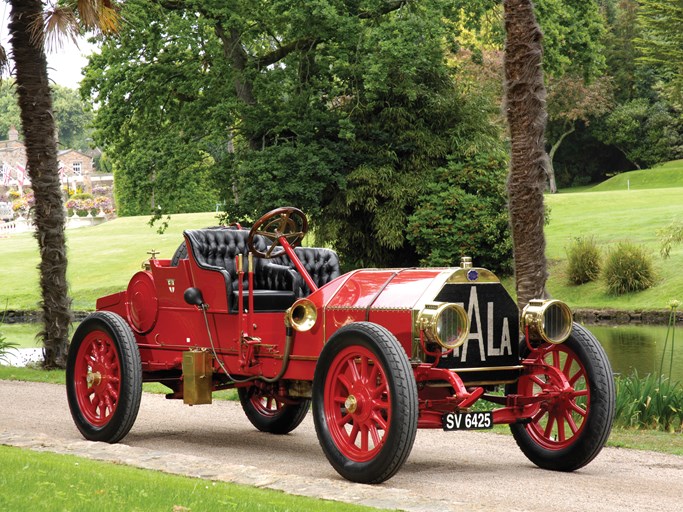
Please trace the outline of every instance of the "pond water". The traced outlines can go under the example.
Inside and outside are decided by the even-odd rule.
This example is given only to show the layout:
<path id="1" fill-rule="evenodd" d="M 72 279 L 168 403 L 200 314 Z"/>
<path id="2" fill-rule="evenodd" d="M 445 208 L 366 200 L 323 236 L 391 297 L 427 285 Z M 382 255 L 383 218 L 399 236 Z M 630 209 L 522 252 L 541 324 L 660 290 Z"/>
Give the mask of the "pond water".
<path id="1" fill-rule="evenodd" d="M 636 370 L 641 377 L 649 373 L 658 375 L 667 336 L 667 326 L 645 326 L 639 325 L 609 326 L 587 325 L 586 327 L 595 335 L 605 349 L 615 374 L 627 375 Z M 674 332 L 674 342 L 672 376 L 668 375 L 670 366 L 672 347 L 672 333 L 670 333 L 664 356 L 664 361 L 662 373 L 674 381 L 683 382 L 683 326 L 678 326 Z"/>

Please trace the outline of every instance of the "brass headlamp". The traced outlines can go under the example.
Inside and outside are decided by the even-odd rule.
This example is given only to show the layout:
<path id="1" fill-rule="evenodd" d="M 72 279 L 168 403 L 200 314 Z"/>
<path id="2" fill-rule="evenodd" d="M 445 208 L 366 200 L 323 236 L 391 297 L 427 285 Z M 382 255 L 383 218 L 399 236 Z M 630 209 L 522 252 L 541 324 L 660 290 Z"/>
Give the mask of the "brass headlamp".
<path id="1" fill-rule="evenodd" d="M 547 300 L 535 299 L 530 301 L 523 310 L 521 317 L 523 329 L 528 332 L 530 340 L 534 341 L 538 341 L 542 340 L 549 343 L 558 344 L 563 343 L 569 336 L 572 330 L 573 316 L 571 310 L 564 302 L 557 300 Z"/>
<path id="2" fill-rule="evenodd" d="M 462 306 L 450 303 L 432 303 L 426 305 L 418 315 L 417 320 L 417 327 L 424 332 L 426 338 L 430 341 L 438 344 L 446 350 L 451 350 L 456 348 L 463 344 L 469 335 L 470 326 L 468 316 Z"/>

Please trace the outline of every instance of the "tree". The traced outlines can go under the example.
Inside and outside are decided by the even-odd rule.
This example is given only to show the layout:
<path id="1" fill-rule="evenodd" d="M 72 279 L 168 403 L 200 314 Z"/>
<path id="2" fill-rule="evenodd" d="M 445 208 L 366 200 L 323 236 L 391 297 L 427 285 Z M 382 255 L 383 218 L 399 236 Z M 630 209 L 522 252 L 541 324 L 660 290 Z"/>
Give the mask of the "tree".
<path id="1" fill-rule="evenodd" d="M 642 26 L 642 37 L 635 42 L 643 53 L 642 62 L 656 66 L 662 72 L 661 76 L 670 99 L 677 107 L 679 111 L 683 109 L 683 4 L 680 0 L 676 1 L 668 0 L 640 0 L 640 8 L 638 14 L 638 20 Z"/>
<path id="2" fill-rule="evenodd" d="M 58 143 L 61 149 L 68 148 L 82 151 L 90 149 L 91 136 L 92 132 L 93 112 L 83 100 L 77 91 L 60 85 L 52 85 L 54 115 L 58 133 Z"/>
<path id="3" fill-rule="evenodd" d="M 95 139 L 114 159 L 118 203 L 129 201 L 138 213 L 154 198 L 168 195 L 159 188 L 163 176 L 174 176 L 171 161 L 205 162 L 233 218 L 254 218 L 277 204 L 294 204 L 305 210 L 315 225 L 320 242 L 332 243 L 343 256 L 345 266 L 416 265 L 419 258 L 406 234 L 412 213 L 425 204 L 421 193 L 428 180 L 438 178 L 435 169 L 458 169 L 448 163 L 482 152 L 497 153 L 502 145 L 500 127 L 490 122 L 496 109 L 491 98 L 480 95 L 481 82 L 461 84 L 460 70 L 448 65 L 444 48 L 447 26 L 443 23 L 446 1 L 405 2 L 317 0 L 313 2 L 233 2 L 228 6 L 187 1 L 155 2 L 128 0 L 121 13 L 126 20 L 120 41 L 104 42 L 100 55 L 91 56 L 82 91 L 98 101 Z M 480 194 L 499 194 L 500 174 L 486 169 L 494 175 L 497 186 Z"/>
<path id="4" fill-rule="evenodd" d="M 551 193 L 557 193 L 557 188 L 553 162 L 555 154 L 567 136 L 573 133 L 576 129 L 577 122 L 581 122 L 585 125 L 589 124 L 592 118 L 600 116 L 608 112 L 612 104 L 611 99 L 611 87 L 609 77 L 600 77 L 587 84 L 584 78 L 565 74 L 562 78 L 549 80 L 547 101 L 548 105 L 548 118 L 561 126 L 559 133 L 549 152 L 548 171 L 549 188 Z"/>
<path id="5" fill-rule="evenodd" d="M 44 43 L 46 39 L 46 28 L 43 23 L 45 14 L 42 0 L 8 0 L 11 6 L 9 27 L 12 56 L 15 64 L 17 93 L 27 157 L 28 170 L 35 196 L 34 220 L 41 259 L 39 266 L 43 319 L 43 329 L 39 335 L 43 341 L 45 357 L 44 367 L 65 367 L 68 342 L 68 333 L 71 317 L 66 276 L 67 262 L 64 231 L 65 216 L 63 207 L 58 170 L 52 97 L 48 79 Z M 78 7 L 81 18 L 87 26 L 97 26 L 96 20 L 104 21 L 111 20 L 114 13 L 108 0 L 94 0 L 90 2 L 70 2 L 65 6 L 57 6 L 47 17 L 48 27 L 60 26 L 59 19 L 68 23 L 62 23 L 61 27 L 73 27 L 74 11 Z"/>
<path id="6" fill-rule="evenodd" d="M 57 85 L 51 85 L 54 100 L 53 103 L 53 112 L 58 132 L 58 145 L 62 148 L 70 148 L 80 150 L 85 150 L 89 148 L 89 140 L 93 118 L 93 113 L 75 90 Z M 14 126 L 21 131 L 20 111 L 17 103 L 16 84 L 14 80 L 9 79 L 0 83 L 0 137 L 6 134 L 10 126 Z"/>
<path id="7" fill-rule="evenodd" d="M 645 98 L 637 98 L 625 102 L 615 107 L 605 118 L 596 131 L 596 135 L 604 142 L 618 148 L 631 163 L 637 168 L 648 167 L 683 155 L 683 138 L 680 132 L 680 124 L 677 124 L 667 104 L 661 101 L 654 103 Z"/>
<path id="8" fill-rule="evenodd" d="M 14 82 L 10 80 L 5 80 L 0 83 L 0 137 L 6 137 L 11 126 L 19 129 L 21 125 L 20 112 L 16 99 Z"/>
<path id="9" fill-rule="evenodd" d="M 505 55 L 505 108 L 510 131 L 511 157 L 508 184 L 509 210 L 513 244 L 517 299 L 520 309 L 532 299 L 546 297 L 545 286 L 548 276 L 545 252 L 543 194 L 548 165 L 548 161 L 544 146 L 544 133 L 546 121 L 545 102 L 546 96 L 541 65 L 542 55 L 542 34 L 536 21 L 531 0 L 504 0 L 504 9 L 506 36 Z"/>

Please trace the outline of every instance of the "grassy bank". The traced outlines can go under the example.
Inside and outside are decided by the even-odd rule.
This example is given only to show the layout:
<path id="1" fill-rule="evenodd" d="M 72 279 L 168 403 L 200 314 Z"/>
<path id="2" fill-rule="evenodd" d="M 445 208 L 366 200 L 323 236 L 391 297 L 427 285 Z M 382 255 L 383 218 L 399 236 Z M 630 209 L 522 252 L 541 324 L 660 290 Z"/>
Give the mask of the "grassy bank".
<path id="1" fill-rule="evenodd" d="M 659 242 L 656 231 L 676 221 L 683 221 L 683 161 L 676 161 L 654 169 L 621 174 L 596 187 L 572 194 L 546 195 L 546 202 L 550 208 L 550 223 L 546 228 L 547 254 L 550 264 L 550 276 L 548 287 L 551 294 L 568 302 L 573 307 L 632 309 L 665 309 L 671 299 L 683 300 L 683 274 L 679 270 L 683 264 L 683 245 L 674 246 L 669 259 L 664 261 L 659 254 Z M 644 291 L 620 296 L 609 295 L 603 282 L 599 281 L 578 286 L 568 285 L 567 272 L 566 249 L 575 237 L 593 237 L 600 247 L 604 255 L 619 242 L 628 241 L 644 246 L 651 255 L 657 274 L 656 286 Z M 631 190 L 626 190 L 626 180 L 630 180 Z"/>
<path id="2" fill-rule="evenodd" d="M 68 277 L 74 310 L 94 309 L 95 301 L 98 297 L 124 289 L 132 275 L 141 268 L 141 263 L 149 257 L 146 253 L 152 249 L 160 251 L 159 258 L 170 258 L 182 240 L 182 230 L 209 226 L 217 223 L 214 213 L 174 215 L 167 232 L 159 236 L 157 228 L 148 226 L 149 216 L 119 218 L 97 226 L 66 231 L 69 263 Z M 36 309 L 39 296 L 37 267 L 39 258 L 36 242 L 29 232 L 0 240 L 0 254 L 4 263 L 0 268 L 0 281 L 3 285 L 0 291 L 0 308 L 17 309 Z"/>
<path id="3" fill-rule="evenodd" d="M 249 512 L 258 511 L 331 511 L 369 511 L 378 509 L 290 495 L 276 491 L 172 475 L 65 455 L 39 453 L 0 445 L 0 459 L 3 469 L 0 473 L 0 510 L 19 512 L 45 511 L 92 510 L 118 512 L 123 510 L 160 511 L 228 510 Z"/>

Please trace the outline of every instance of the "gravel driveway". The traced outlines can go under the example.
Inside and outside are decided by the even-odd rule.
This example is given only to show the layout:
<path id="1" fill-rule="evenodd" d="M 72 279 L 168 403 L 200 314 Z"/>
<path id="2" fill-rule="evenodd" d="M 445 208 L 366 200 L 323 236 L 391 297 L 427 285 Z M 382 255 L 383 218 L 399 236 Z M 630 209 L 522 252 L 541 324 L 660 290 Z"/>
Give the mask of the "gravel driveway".
<path id="1" fill-rule="evenodd" d="M 378 486 L 353 484 L 341 479 L 327 462 L 318 444 L 310 414 L 298 429 L 284 437 L 257 432 L 244 416 L 238 403 L 221 401 L 208 405 L 190 407 L 159 395 L 144 394 L 138 419 L 127 437 L 119 445 L 85 442 L 71 420 L 63 385 L 0 381 L 0 443 L 116 461 L 136 466 L 278 489 L 293 493 L 411 511 L 466 511 L 470 510 L 531 511 L 680 511 L 683 507 L 683 457 L 641 451 L 607 448 L 588 466 L 574 473 L 558 473 L 538 469 L 523 456 L 511 436 L 477 432 L 445 432 L 434 430 L 419 430 L 413 450 L 407 462 L 394 478 Z"/>

